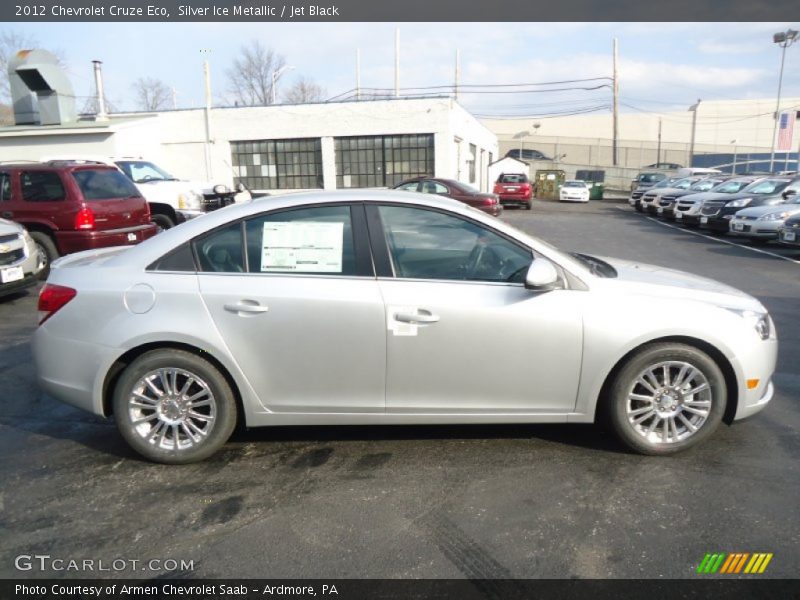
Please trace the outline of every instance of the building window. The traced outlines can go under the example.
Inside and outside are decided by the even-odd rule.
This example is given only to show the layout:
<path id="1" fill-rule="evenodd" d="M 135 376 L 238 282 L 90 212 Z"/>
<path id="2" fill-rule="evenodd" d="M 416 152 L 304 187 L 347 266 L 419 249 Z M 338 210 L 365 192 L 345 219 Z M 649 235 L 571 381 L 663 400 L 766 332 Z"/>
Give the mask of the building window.
<path id="1" fill-rule="evenodd" d="M 321 142 L 319 138 L 300 139 L 236 141 L 231 142 L 232 163 L 235 173 L 234 184 L 243 183 L 249 188 L 255 190 L 298 189 L 311 189 L 323 187 L 322 171 Z"/>
<path id="2" fill-rule="evenodd" d="M 476 158 L 477 160 L 476 152 L 477 150 L 476 145 L 470 143 L 469 148 L 468 164 L 469 170 L 469 183 L 475 183 L 476 179 Z"/>
<path id="3" fill-rule="evenodd" d="M 434 143 L 433 134 L 421 134 L 417 135 L 398 135 L 351 137 L 335 138 L 337 188 L 384 187 L 392 187 L 408 178 L 434 174 Z"/>

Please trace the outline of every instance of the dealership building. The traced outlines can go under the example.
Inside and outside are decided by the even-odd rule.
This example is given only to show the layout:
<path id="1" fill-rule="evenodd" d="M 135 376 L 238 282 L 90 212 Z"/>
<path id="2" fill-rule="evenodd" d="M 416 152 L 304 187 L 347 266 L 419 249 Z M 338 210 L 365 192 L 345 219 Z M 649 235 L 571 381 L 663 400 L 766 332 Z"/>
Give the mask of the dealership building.
<path id="1" fill-rule="evenodd" d="M 452 98 L 409 98 L 250 107 L 220 107 L 83 117 L 70 116 L 69 110 L 57 111 L 54 119 L 0 128 L 0 161 L 78 158 L 139 157 L 153 161 L 180 178 L 235 185 L 241 182 L 253 190 L 277 193 L 302 190 L 377 187 L 390 187 L 410 177 L 429 175 L 455 179 L 488 191 L 488 166 L 498 158 L 498 138 Z"/>

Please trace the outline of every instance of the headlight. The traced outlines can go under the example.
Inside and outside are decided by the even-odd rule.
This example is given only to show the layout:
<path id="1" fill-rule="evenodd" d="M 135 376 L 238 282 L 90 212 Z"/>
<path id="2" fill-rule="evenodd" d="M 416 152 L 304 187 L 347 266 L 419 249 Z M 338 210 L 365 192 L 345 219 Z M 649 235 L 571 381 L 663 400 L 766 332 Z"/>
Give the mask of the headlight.
<path id="1" fill-rule="evenodd" d="M 747 206 L 752 200 L 752 198 L 742 198 L 744 199 L 739 199 L 731 201 L 726 204 L 727 207 L 737 208 Z"/>
<path id="2" fill-rule="evenodd" d="M 202 195 L 196 192 L 192 191 L 190 192 L 178 194 L 178 209 L 198 209 L 201 207 L 202 199 Z"/>
<path id="3" fill-rule="evenodd" d="M 778 213 L 769 213 L 762 216 L 756 220 L 763 221 L 777 221 L 786 219 L 790 213 L 786 212 L 782 212 Z"/>
<path id="4" fill-rule="evenodd" d="M 772 337 L 774 338 L 774 333 L 771 320 L 768 313 L 762 313 L 750 310 L 746 310 L 727 308 L 730 311 L 741 317 L 754 328 L 756 332 L 762 340 L 766 340 Z"/>

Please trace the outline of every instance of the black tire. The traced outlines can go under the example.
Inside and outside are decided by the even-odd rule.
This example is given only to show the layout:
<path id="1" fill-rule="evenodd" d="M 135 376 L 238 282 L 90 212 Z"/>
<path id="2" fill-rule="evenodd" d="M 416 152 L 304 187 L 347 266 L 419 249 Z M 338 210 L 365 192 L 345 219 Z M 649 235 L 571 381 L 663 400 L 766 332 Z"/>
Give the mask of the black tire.
<path id="1" fill-rule="evenodd" d="M 229 438 L 237 423 L 237 407 L 233 392 L 225 377 L 211 363 L 189 352 L 173 349 L 161 349 L 147 352 L 132 362 L 121 374 L 113 392 L 113 409 L 115 421 L 122 436 L 133 449 L 151 461 L 168 464 L 185 464 L 203 460 L 218 451 Z M 188 380 L 187 374 L 195 379 L 195 383 L 185 389 L 183 396 L 171 394 L 178 402 L 160 400 L 164 395 L 160 396 L 141 386 L 143 377 L 160 369 L 176 370 L 173 388 L 182 388 Z M 209 405 L 193 409 L 195 414 L 205 415 L 205 421 L 180 415 L 180 403 L 204 390 L 206 394 L 199 401 L 209 400 Z M 165 424 L 168 418 L 190 420 L 196 425 L 191 427 L 173 423 Z M 132 392 L 139 391 L 152 399 L 146 403 L 135 399 Z M 165 391 L 161 380 L 154 380 L 155 384 Z M 196 433 L 204 427 L 209 427 L 201 436 Z M 139 424 L 134 424 L 134 419 L 147 419 Z M 199 436 L 199 441 L 190 436 L 189 432 Z M 176 433 L 179 441 L 174 443 Z M 159 432 L 166 430 L 164 436 Z"/>
<path id="2" fill-rule="evenodd" d="M 636 203 L 634 206 L 635 210 L 640 213 L 644 212 L 643 211 L 643 207 L 638 203 Z"/>
<path id="3" fill-rule="evenodd" d="M 648 455 L 667 455 L 682 451 L 700 443 L 710 436 L 718 426 L 725 412 L 727 397 L 727 390 L 724 375 L 714 360 L 705 353 L 692 346 L 676 343 L 654 343 L 645 346 L 628 360 L 615 377 L 604 407 L 607 421 L 621 441 L 636 452 Z M 698 393 L 684 397 L 668 385 L 661 395 L 661 388 L 656 388 L 652 404 L 634 399 L 637 408 L 632 408 L 633 416 L 628 415 L 628 395 L 639 389 L 639 395 L 651 395 L 638 381 L 648 369 L 658 365 L 657 372 L 664 372 L 661 364 L 667 362 L 677 363 L 668 368 L 670 379 L 680 377 L 682 364 L 687 364 L 697 370 L 702 378 L 691 378 L 686 384 L 705 381 L 708 386 L 702 390 L 702 383 L 696 386 Z M 658 412 L 659 402 L 675 402 L 672 406 L 697 428 L 693 432 L 675 412 L 670 418 L 670 407 L 665 408 L 663 413 Z M 711 402 L 703 421 L 694 421 L 702 417 L 688 410 L 703 410 L 705 402 Z M 648 406 L 652 406 L 652 417 L 646 417 L 636 425 L 630 421 L 644 417 Z M 650 429 L 654 421 L 658 424 L 649 434 L 636 428 Z M 663 441 L 664 427 L 667 428 L 667 440 Z M 674 435 L 671 423 L 675 423 L 675 432 L 678 436 Z"/>
<path id="4" fill-rule="evenodd" d="M 757 246 L 763 246 L 768 244 L 769 240 L 762 238 L 750 238 L 749 241 L 750 245 Z"/>
<path id="5" fill-rule="evenodd" d="M 169 216 L 164 214 L 151 214 L 151 221 L 157 225 L 161 230 L 166 230 L 171 228 L 176 225 L 175 221 Z"/>
<path id="6" fill-rule="evenodd" d="M 525 205 L 525 209 L 528 210 L 532 210 L 532 201 L 528 201 Z"/>
<path id="7" fill-rule="evenodd" d="M 30 234 L 36 245 L 40 255 L 40 260 L 43 264 L 43 268 L 39 272 L 37 277 L 41 280 L 46 280 L 50 272 L 50 264 L 60 256 L 60 254 L 54 241 L 51 236 L 46 233 L 39 231 L 30 231 Z"/>

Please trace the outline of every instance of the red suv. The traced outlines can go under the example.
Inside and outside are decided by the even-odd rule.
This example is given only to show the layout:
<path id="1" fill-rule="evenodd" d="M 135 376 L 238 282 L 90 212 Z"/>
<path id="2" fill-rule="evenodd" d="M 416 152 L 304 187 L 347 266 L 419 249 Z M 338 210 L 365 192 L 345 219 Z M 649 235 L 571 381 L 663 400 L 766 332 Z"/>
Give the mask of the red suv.
<path id="1" fill-rule="evenodd" d="M 47 262 L 42 274 L 46 276 L 50 262 L 61 255 L 88 249 L 135 244 L 154 235 L 158 228 L 152 223 L 147 203 L 132 182 L 114 166 L 61 162 L 0 165 L 0 217 L 15 221 L 25 226 L 36 243 L 41 255 Z"/>
<path id="2" fill-rule="evenodd" d="M 519 173 L 514 174 L 501 174 L 494 186 L 494 193 L 498 195 L 502 204 L 505 205 L 513 204 L 523 206 L 529 210 L 532 208 L 532 186 L 526 174 Z"/>

